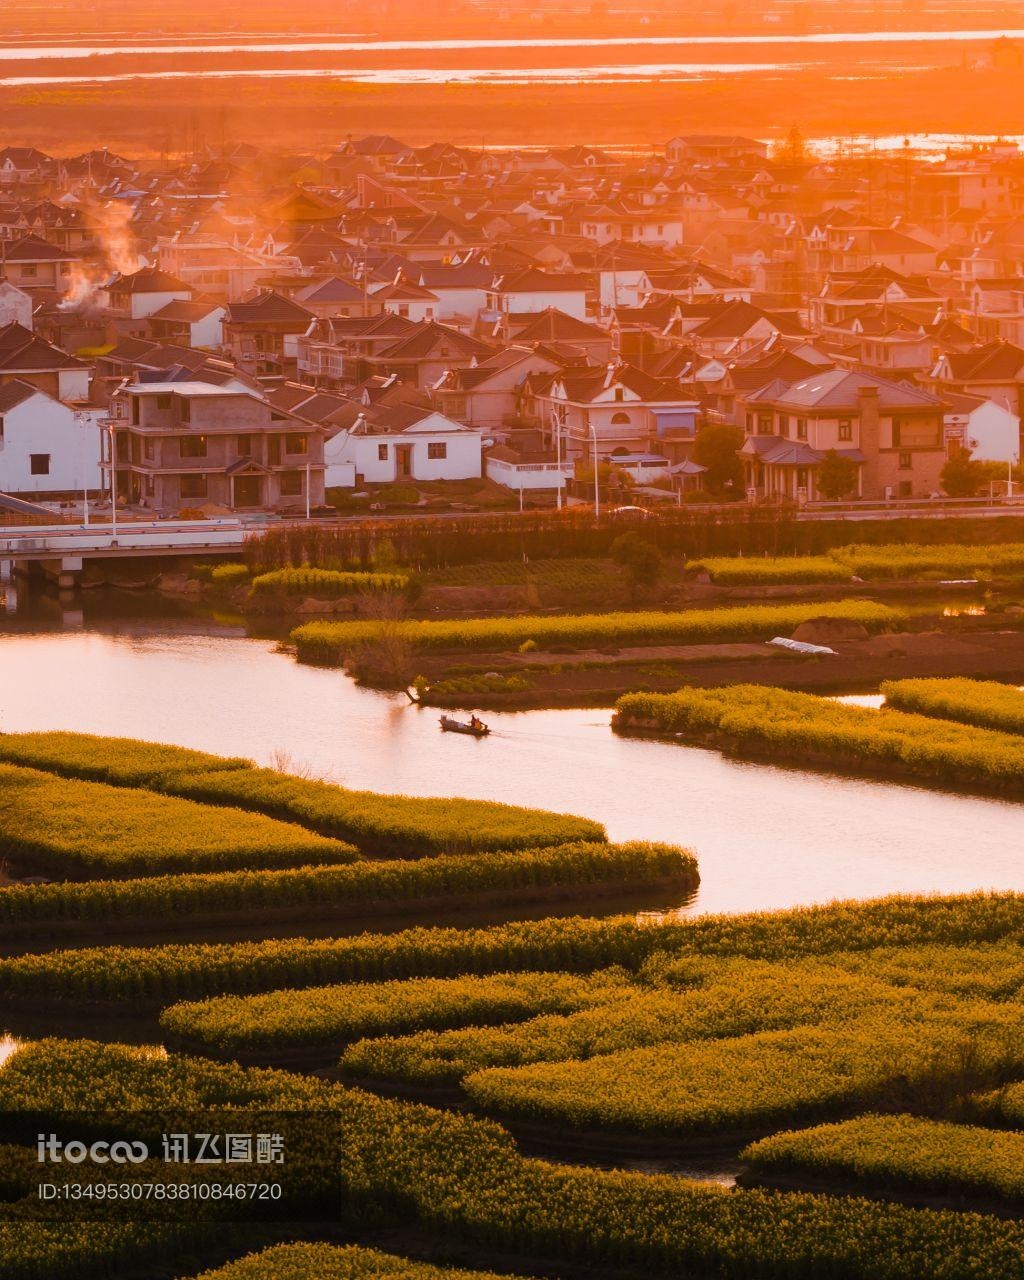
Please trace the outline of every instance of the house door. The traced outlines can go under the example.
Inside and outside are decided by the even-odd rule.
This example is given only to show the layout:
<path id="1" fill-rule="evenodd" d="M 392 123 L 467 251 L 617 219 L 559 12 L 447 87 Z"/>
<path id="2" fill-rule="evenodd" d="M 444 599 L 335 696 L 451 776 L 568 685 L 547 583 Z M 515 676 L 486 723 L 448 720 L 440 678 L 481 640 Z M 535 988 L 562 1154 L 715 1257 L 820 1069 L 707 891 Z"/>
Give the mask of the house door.
<path id="1" fill-rule="evenodd" d="M 262 505 L 262 477 L 258 475 L 244 475 L 234 477 L 234 504 L 235 508 L 248 507 L 258 507 Z"/>
<path id="2" fill-rule="evenodd" d="M 414 447 L 410 444 L 396 445 L 396 468 L 397 478 L 402 479 L 412 478 L 413 474 L 412 456 Z"/>

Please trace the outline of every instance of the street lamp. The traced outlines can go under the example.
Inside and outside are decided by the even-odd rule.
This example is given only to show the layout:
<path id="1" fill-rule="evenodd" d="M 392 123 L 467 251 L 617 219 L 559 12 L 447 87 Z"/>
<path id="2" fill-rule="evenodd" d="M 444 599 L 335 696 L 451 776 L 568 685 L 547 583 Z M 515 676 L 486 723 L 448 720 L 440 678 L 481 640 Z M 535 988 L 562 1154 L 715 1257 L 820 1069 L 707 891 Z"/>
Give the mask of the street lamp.
<path id="1" fill-rule="evenodd" d="M 562 472 L 561 429 L 560 417 L 557 409 L 552 409 L 552 416 L 555 432 L 557 477 L 556 488 L 556 495 L 557 509 L 562 510 L 562 493 L 563 481 Z"/>
<path id="2" fill-rule="evenodd" d="M 112 544 L 116 544 L 117 536 L 117 505 L 116 466 L 116 438 L 114 421 L 109 421 L 107 428 L 109 437 L 110 455 L 111 489 L 111 536 Z"/>
<path id="3" fill-rule="evenodd" d="M 590 431 L 593 447 L 594 489 L 594 501 L 595 523 L 599 523 L 600 511 L 597 434 L 595 426 L 591 423 Z"/>

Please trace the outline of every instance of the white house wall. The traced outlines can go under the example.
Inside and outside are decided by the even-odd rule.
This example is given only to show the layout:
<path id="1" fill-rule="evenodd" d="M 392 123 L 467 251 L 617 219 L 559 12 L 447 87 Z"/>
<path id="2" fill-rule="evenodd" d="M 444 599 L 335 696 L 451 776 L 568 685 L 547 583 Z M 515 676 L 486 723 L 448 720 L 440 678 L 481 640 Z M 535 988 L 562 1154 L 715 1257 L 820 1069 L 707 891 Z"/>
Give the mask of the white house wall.
<path id="1" fill-rule="evenodd" d="M 81 492 L 84 487 L 93 490 L 101 489 L 100 454 L 100 434 L 95 413 L 77 419 L 72 408 L 39 392 L 2 415 L 3 441 L 0 451 L 0 491 L 14 494 L 33 495 L 63 492 Z M 35 475 L 31 474 L 30 455 L 49 455 L 49 474 Z"/>

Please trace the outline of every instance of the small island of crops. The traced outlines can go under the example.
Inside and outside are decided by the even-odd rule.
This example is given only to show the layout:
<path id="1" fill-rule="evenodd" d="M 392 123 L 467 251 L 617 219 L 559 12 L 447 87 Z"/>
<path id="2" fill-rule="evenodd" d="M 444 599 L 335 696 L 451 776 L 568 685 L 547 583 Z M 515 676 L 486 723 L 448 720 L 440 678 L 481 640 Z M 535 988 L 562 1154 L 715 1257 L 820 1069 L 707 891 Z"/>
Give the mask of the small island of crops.
<path id="1" fill-rule="evenodd" d="M 885 707 L 879 710 L 841 703 L 830 699 L 758 685 L 733 685 L 710 690 L 685 688 L 668 695 L 633 693 L 618 699 L 612 725 L 619 733 L 652 734 L 706 743 L 736 754 L 840 772 L 866 773 L 970 792 L 995 793 L 1024 799 L 1024 738 L 1008 733 Z"/>

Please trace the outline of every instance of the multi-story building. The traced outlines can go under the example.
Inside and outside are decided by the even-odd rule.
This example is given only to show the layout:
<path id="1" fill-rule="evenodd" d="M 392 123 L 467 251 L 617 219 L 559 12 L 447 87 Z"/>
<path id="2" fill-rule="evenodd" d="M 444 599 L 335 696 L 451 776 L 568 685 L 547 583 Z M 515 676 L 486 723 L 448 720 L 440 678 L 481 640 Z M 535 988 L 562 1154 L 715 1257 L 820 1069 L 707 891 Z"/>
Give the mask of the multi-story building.
<path id="1" fill-rule="evenodd" d="M 103 464 L 108 486 L 111 468 L 110 440 L 116 441 L 113 463 L 118 499 L 166 513 L 210 505 L 231 509 L 302 509 L 322 504 L 324 496 L 324 430 L 271 405 L 264 397 L 248 388 L 197 381 L 136 381 L 122 385 L 112 399 Z"/>
<path id="2" fill-rule="evenodd" d="M 759 498 L 776 498 L 798 502 L 818 500 L 817 473 L 830 450 L 849 459 L 857 466 L 857 484 L 853 496 L 870 499 L 927 497 L 940 491 L 940 474 L 947 457 L 944 434 L 945 403 L 935 396 L 903 382 L 891 382 L 867 373 L 836 368 L 823 370 L 788 384 L 777 380 L 746 396 L 739 406 L 747 437 L 742 449 L 748 492 Z"/>

